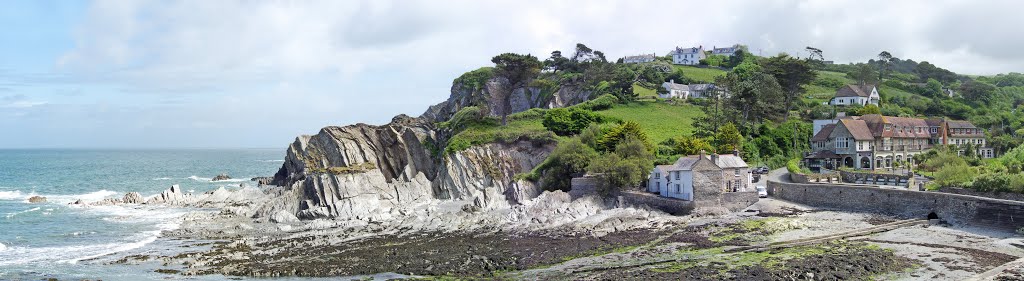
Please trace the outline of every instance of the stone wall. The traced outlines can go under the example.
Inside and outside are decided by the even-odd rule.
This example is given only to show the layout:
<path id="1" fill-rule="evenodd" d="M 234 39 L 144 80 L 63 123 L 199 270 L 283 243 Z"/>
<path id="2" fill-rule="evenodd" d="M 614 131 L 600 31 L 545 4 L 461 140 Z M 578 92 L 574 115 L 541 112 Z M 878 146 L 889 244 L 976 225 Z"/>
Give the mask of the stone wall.
<path id="1" fill-rule="evenodd" d="M 643 205 L 675 215 L 682 215 L 689 214 L 694 208 L 694 203 L 691 201 L 663 197 L 650 193 L 638 191 L 622 191 L 620 195 L 624 203 L 632 205 Z"/>
<path id="2" fill-rule="evenodd" d="M 568 192 L 572 200 L 573 200 L 589 195 L 596 194 L 597 178 L 589 176 L 573 178 L 571 180 L 571 188 L 569 192 Z"/>
<path id="3" fill-rule="evenodd" d="M 915 218 L 926 218 L 933 212 L 941 219 L 954 224 L 961 224 L 1012 231 L 1024 227 L 1024 202 L 945 193 L 916 191 L 838 184 L 818 184 L 784 183 L 769 181 L 768 186 L 769 194 L 777 198 L 818 207 L 889 214 Z"/>
<path id="4" fill-rule="evenodd" d="M 1007 200 L 1024 201 L 1024 194 L 1016 193 L 1010 193 L 1002 192 L 998 193 L 994 192 L 981 192 L 973 190 L 961 188 L 949 187 L 945 187 L 938 190 L 940 192 L 983 197 L 999 199 Z"/>
<path id="5" fill-rule="evenodd" d="M 913 180 L 911 176 L 905 175 L 900 175 L 881 173 L 859 172 L 840 171 L 843 182 L 849 183 L 866 184 L 888 185 L 893 186 L 913 186 Z"/>
<path id="6" fill-rule="evenodd" d="M 756 191 L 750 192 L 732 192 L 723 194 L 723 197 L 721 201 L 723 207 L 725 207 L 731 211 L 734 212 L 740 211 L 746 208 L 755 203 L 760 199 Z"/>
<path id="7" fill-rule="evenodd" d="M 812 183 L 816 182 L 831 183 L 836 183 L 840 182 L 841 178 L 839 174 L 835 173 L 821 174 L 813 173 L 815 174 L 801 174 L 789 173 L 790 181 L 798 183 Z"/>

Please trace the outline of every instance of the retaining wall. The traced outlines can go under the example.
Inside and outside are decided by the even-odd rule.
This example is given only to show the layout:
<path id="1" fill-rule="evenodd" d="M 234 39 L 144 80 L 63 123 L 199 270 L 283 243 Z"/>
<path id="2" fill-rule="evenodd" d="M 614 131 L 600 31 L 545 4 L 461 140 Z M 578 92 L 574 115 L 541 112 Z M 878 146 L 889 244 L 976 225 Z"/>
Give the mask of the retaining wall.
<path id="1" fill-rule="evenodd" d="M 925 218 L 933 212 L 943 220 L 951 223 L 1014 231 L 1024 227 L 1024 202 L 946 193 L 903 190 L 854 185 L 826 184 L 784 183 L 768 181 L 768 193 L 774 197 L 798 203 L 819 207 L 899 215 L 908 217 Z"/>
<path id="2" fill-rule="evenodd" d="M 759 198 L 756 192 L 727 192 L 712 196 L 706 196 L 695 201 L 689 201 L 672 198 L 667 198 L 654 194 L 642 191 L 624 190 L 615 195 L 620 198 L 622 203 L 637 205 L 644 205 L 675 215 L 683 215 L 688 214 L 697 208 L 711 208 L 718 207 L 725 208 L 732 212 L 740 211 L 757 202 Z M 569 192 L 570 197 L 574 200 L 588 195 L 592 195 L 596 194 L 597 179 L 592 177 L 581 177 L 571 179 L 571 184 L 572 188 Z"/>
<path id="3" fill-rule="evenodd" d="M 695 207 L 694 202 L 678 199 L 661 197 L 655 194 L 639 191 L 622 191 L 620 195 L 624 203 L 636 205 L 644 205 L 675 215 L 683 215 L 691 213 Z"/>

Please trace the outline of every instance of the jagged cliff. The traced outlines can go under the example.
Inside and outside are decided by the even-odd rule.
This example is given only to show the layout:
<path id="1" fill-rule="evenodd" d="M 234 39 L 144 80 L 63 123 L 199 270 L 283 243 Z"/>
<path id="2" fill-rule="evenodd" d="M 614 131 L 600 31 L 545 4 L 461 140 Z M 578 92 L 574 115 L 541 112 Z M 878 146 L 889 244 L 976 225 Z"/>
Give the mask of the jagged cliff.
<path id="1" fill-rule="evenodd" d="M 442 149 L 453 132 L 435 127 L 435 123 L 446 121 L 462 108 L 469 106 L 486 106 L 490 115 L 499 116 L 503 110 L 497 92 L 507 86 L 507 81 L 500 78 L 490 78 L 476 88 L 458 80 L 452 86 L 450 99 L 430 107 L 420 118 L 398 115 L 389 124 L 378 126 L 359 124 L 341 127 L 325 127 L 317 135 L 299 137 L 289 146 L 284 164 L 274 177 L 272 184 L 291 188 L 296 204 L 278 204 L 275 209 L 260 211 L 262 216 L 272 215 L 283 210 L 305 219 L 329 218 L 384 219 L 404 214 L 409 210 L 446 200 L 468 202 L 462 207 L 467 211 L 507 207 L 537 196 L 541 192 L 534 183 L 514 180 L 516 174 L 526 172 L 542 162 L 554 148 L 554 144 L 540 145 L 524 142 L 476 146 L 450 154 L 443 154 Z M 510 97 L 512 114 L 534 108 L 549 108 L 567 106 L 588 100 L 591 93 L 572 86 L 560 86 L 548 93 L 537 87 L 517 88 Z"/>

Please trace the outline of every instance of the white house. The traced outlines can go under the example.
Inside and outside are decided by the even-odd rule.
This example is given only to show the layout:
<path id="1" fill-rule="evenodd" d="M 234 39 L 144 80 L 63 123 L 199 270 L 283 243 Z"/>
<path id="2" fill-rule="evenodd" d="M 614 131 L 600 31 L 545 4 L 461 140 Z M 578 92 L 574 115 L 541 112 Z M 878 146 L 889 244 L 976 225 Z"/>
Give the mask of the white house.
<path id="1" fill-rule="evenodd" d="M 695 189 L 701 194 L 743 191 L 750 189 L 751 182 L 747 164 L 738 155 L 738 150 L 730 155 L 707 155 L 702 151 L 700 155 L 693 155 L 682 157 L 671 165 L 659 165 L 654 168 L 649 176 L 648 181 L 647 191 L 665 197 L 690 201 L 694 200 Z"/>
<path id="2" fill-rule="evenodd" d="M 631 56 L 627 56 L 623 58 L 623 63 L 643 63 L 652 62 L 656 59 L 656 55 L 652 53 L 653 54 L 646 54 Z"/>
<path id="3" fill-rule="evenodd" d="M 718 55 L 729 56 L 729 57 L 733 56 L 736 52 L 736 51 L 740 50 L 740 45 L 738 44 L 734 44 L 733 46 L 721 48 L 713 47 L 712 51 L 712 55 Z"/>
<path id="4" fill-rule="evenodd" d="M 686 99 L 690 96 L 690 89 L 688 85 L 682 84 L 675 84 L 673 79 L 668 82 L 664 82 L 662 86 L 667 91 L 664 93 L 660 93 L 658 94 L 660 98 L 665 99 L 673 98 Z"/>
<path id="5" fill-rule="evenodd" d="M 830 105 L 862 105 L 872 104 L 878 106 L 880 98 L 877 88 L 873 85 L 847 85 L 847 86 L 840 88 L 836 93 L 834 98 L 830 101 Z"/>
<path id="6" fill-rule="evenodd" d="M 676 47 L 674 51 L 669 52 L 673 59 L 673 64 L 682 65 L 698 65 L 701 60 L 706 58 L 706 55 L 702 46 L 698 46 L 700 47 L 682 48 Z"/>

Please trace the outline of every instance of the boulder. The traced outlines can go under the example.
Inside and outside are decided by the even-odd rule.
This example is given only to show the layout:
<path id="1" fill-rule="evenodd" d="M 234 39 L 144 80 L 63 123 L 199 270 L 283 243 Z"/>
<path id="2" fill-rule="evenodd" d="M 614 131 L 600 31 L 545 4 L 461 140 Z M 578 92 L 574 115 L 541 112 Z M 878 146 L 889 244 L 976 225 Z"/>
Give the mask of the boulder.
<path id="1" fill-rule="evenodd" d="M 121 201 L 124 203 L 129 204 L 140 204 L 144 203 L 144 200 L 140 193 L 136 192 L 132 192 L 125 194 Z"/>
<path id="2" fill-rule="evenodd" d="M 296 224 L 301 222 L 295 215 L 290 212 L 285 211 L 281 210 L 272 215 L 270 218 L 270 221 L 275 223 Z"/>
<path id="3" fill-rule="evenodd" d="M 178 185 L 173 185 L 167 190 L 163 191 L 160 195 L 156 196 L 148 201 L 146 201 L 146 204 L 153 204 L 158 203 L 169 204 L 174 205 L 188 203 L 184 200 L 186 200 L 186 194 L 183 193 Z"/>
<path id="4" fill-rule="evenodd" d="M 223 173 L 214 177 L 211 181 L 220 181 L 229 180 L 232 178 L 226 174 L 223 174 Z"/>
<path id="5" fill-rule="evenodd" d="M 90 203 L 89 205 L 98 206 L 106 206 L 115 205 L 123 203 L 122 199 L 116 198 L 106 198 L 100 201 Z"/>
<path id="6" fill-rule="evenodd" d="M 86 203 L 83 200 L 79 199 L 71 203 L 68 204 L 70 205 L 82 205 Z"/>
<path id="7" fill-rule="evenodd" d="M 42 196 L 33 196 L 29 198 L 28 197 L 28 202 L 31 203 L 45 203 L 47 200 L 47 198 Z"/>

